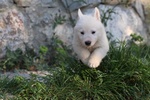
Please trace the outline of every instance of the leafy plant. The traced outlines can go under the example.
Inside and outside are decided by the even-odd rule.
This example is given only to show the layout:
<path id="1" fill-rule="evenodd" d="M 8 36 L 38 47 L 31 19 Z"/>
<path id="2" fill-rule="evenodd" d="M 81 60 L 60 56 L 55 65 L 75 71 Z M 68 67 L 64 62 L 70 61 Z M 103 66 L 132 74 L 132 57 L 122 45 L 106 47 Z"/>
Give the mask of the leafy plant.
<path id="1" fill-rule="evenodd" d="M 45 55 L 48 51 L 48 48 L 45 46 L 40 46 L 40 50 L 39 51 L 41 55 Z"/>
<path id="2" fill-rule="evenodd" d="M 62 24 L 66 21 L 66 20 L 65 16 L 64 16 L 60 14 L 56 14 L 54 19 L 53 26 L 53 30 L 57 25 Z"/>
<path id="3" fill-rule="evenodd" d="M 7 49 L 5 58 L 0 62 L 0 66 L 1 70 L 5 71 L 7 70 L 11 71 L 9 70 L 20 69 L 25 69 L 23 68 L 27 69 L 35 64 L 33 64 L 34 62 L 34 58 L 36 55 L 32 49 L 26 48 L 26 52 L 24 52 L 20 49 L 19 48 L 14 51 L 10 51 L 12 50 Z"/>
<path id="4" fill-rule="evenodd" d="M 108 20 L 112 20 L 111 15 L 112 13 L 116 14 L 116 12 L 114 12 L 114 10 L 116 6 L 115 6 L 111 9 L 109 9 L 104 12 L 103 10 L 102 13 L 101 17 L 102 16 L 101 18 L 103 19 L 101 19 L 103 24 L 105 25 L 103 26 L 107 26 L 107 22 Z"/>
<path id="5" fill-rule="evenodd" d="M 137 41 L 142 42 L 143 40 L 143 38 L 141 36 L 134 33 L 134 34 L 129 35 L 133 38 L 130 40 L 134 41 Z"/>
<path id="6" fill-rule="evenodd" d="M 18 68 L 20 65 L 21 63 L 22 65 L 22 57 L 21 57 L 23 53 L 21 50 L 22 49 L 18 49 L 14 51 L 11 51 L 8 49 L 7 48 L 6 57 L 2 62 L 1 60 L 0 66 L 3 70 L 7 70 L 5 69 L 10 70 L 14 68 Z"/>
<path id="7" fill-rule="evenodd" d="M 46 69 L 48 67 L 48 60 L 47 59 L 49 56 L 51 56 L 51 55 L 48 55 L 48 51 L 49 51 L 48 47 L 44 46 L 44 45 L 40 46 L 40 49 L 39 49 L 39 54 L 37 55 L 35 59 L 34 64 L 36 67 L 37 70 L 43 70 Z M 48 56 L 47 56 L 48 55 Z"/>

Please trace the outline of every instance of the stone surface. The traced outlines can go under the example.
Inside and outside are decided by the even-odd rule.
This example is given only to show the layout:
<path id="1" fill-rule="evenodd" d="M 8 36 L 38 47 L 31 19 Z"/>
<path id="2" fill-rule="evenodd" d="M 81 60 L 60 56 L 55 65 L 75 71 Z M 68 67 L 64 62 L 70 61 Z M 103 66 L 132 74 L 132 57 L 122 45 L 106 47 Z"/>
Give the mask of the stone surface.
<path id="1" fill-rule="evenodd" d="M 132 6 L 133 8 L 136 12 L 141 18 L 144 22 L 145 18 L 145 13 L 143 5 L 141 1 L 142 0 L 136 0 L 136 2 L 133 2 Z"/>
<path id="2" fill-rule="evenodd" d="M 147 23 L 149 34 L 150 36 L 150 0 L 141 0 L 144 6 L 146 19 L 145 22 Z M 150 46 L 150 41 L 149 44 Z"/>
<path id="3" fill-rule="evenodd" d="M 79 1 L 71 0 L 62 0 L 62 1 L 65 6 L 66 7 L 70 9 L 70 11 L 73 11 L 79 8 L 84 7 L 90 6 L 98 4 L 102 3 L 101 2 L 101 0 L 83 0 L 81 1 L 77 0 Z"/>
<path id="4" fill-rule="evenodd" d="M 56 4 L 52 1 L 54 0 L 13 0 L 13 1 L 17 6 L 26 7 L 33 6 L 31 7 L 35 6 L 48 7 L 55 7 L 58 5 L 54 5 Z"/>
<path id="5" fill-rule="evenodd" d="M 112 34 L 108 34 L 111 38 L 113 40 L 117 40 L 122 41 L 126 40 L 131 39 L 130 35 L 135 33 L 142 36 L 143 37 L 145 41 L 143 42 L 146 42 L 147 38 L 147 36 L 146 29 L 145 29 L 143 21 L 142 22 L 141 17 L 136 14 L 135 15 L 135 11 L 132 7 L 128 7 L 118 6 L 114 8 L 112 7 L 114 6 L 107 6 L 106 8 L 106 5 L 100 5 L 99 7 L 101 10 L 101 12 L 106 12 L 110 9 L 113 9 L 113 12 L 111 14 L 110 19 L 106 21 L 106 31 Z M 114 35 L 112 36 L 111 36 L 111 35 Z"/>
<path id="6" fill-rule="evenodd" d="M 133 33 L 141 34 L 144 38 L 146 42 L 147 38 L 146 28 L 143 22 L 145 22 L 144 10 L 143 10 L 141 2 L 138 1 L 140 0 L 130 0 L 127 4 L 129 6 L 126 6 L 126 2 L 127 0 L 119 4 L 114 0 L 83 0 L 83 2 L 81 2 L 73 0 L 0 0 L 0 58 L 4 56 L 6 51 L 7 47 L 13 50 L 20 48 L 25 51 L 25 47 L 28 46 L 33 49 L 37 52 L 40 46 L 43 45 L 49 45 L 51 38 L 54 34 L 59 36 L 62 41 L 67 45 L 70 45 L 72 40 L 73 28 L 75 21 L 76 23 L 77 17 L 77 9 L 81 8 L 82 11 L 87 13 L 92 11 L 94 7 L 99 7 L 101 14 L 102 18 L 106 13 L 105 17 L 109 19 L 110 20 L 103 19 L 104 24 L 106 25 L 106 29 L 108 33 L 108 37 L 109 37 L 113 40 L 123 40 L 130 39 L 130 34 Z M 113 13 L 108 13 L 109 9 L 113 9 Z M 146 22 L 148 19 L 148 17 L 146 17 Z M 117 6 L 115 5 L 118 4 Z"/>
<path id="7" fill-rule="evenodd" d="M 37 79 L 38 77 L 40 82 L 41 81 L 43 80 L 40 80 L 41 77 L 44 77 L 48 75 L 52 75 L 47 71 L 34 71 L 20 70 L 16 70 L 13 72 L 9 72 L 1 73 L 0 71 L 0 77 L 2 78 L 6 78 L 6 77 L 10 79 L 12 79 L 17 76 L 19 76 L 23 77 L 27 79 L 29 79 L 33 76 L 31 75 L 37 75 Z"/>
<path id="8" fill-rule="evenodd" d="M 112 4 L 110 5 L 123 4 L 127 4 L 127 5 L 132 3 L 136 0 L 102 0 L 103 3 Z"/>
<path id="9" fill-rule="evenodd" d="M 1 12 L 0 15 L 0 45 L 1 43 L 0 48 L 0 55 L 1 53 L 0 57 L 4 56 L 3 55 L 3 51 L 4 53 L 6 48 L 7 47 L 12 50 L 14 50 L 18 48 L 22 48 L 23 49 L 25 48 L 24 43 L 27 43 L 28 41 L 28 32 L 27 34 L 26 29 L 24 24 L 25 19 L 23 15 L 21 14 L 23 13 L 18 12 L 15 7 L 10 9 L 9 9 L 4 12 Z"/>
<path id="10" fill-rule="evenodd" d="M 7 10 L 8 5 L 7 7 L 7 1 L 1 0 L 0 3 L 0 12 L 2 12 L 6 10 Z"/>

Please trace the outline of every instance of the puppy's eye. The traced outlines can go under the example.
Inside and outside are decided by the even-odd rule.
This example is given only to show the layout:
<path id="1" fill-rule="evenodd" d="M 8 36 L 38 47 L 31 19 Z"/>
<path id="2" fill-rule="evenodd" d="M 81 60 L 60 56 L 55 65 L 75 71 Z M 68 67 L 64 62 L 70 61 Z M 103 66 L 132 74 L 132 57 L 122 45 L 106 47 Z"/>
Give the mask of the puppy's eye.
<path id="1" fill-rule="evenodd" d="M 95 34 L 97 32 L 93 31 L 92 30 L 92 34 Z"/>
<path id="2" fill-rule="evenodd" d="M 84 32 L 83 31 L 79 33 L 83 34 L 81 35 L 84 35 Z"/>

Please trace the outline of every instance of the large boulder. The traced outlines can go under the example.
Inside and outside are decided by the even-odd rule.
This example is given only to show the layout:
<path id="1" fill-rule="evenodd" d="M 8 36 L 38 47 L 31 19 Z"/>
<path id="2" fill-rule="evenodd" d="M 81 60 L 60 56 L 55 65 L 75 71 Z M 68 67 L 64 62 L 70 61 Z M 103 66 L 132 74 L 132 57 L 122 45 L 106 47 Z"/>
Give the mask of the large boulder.
<path id="1" fill-rule="evenodd" d="M 99 8 L 100 8 L 102 13 L 102 17 L 106 17 L 106 19 L 104 19 L 104 23 L 106 26 L 106 30 L 111 39 L 114 40 L 125 41 L 129 39 L 131 39 L 131 34 L 136 34 L 142 36 L 144 39 L 143 43 L 144 42 L 148 41 L 147 40 L 147 32 L 145 26 L 143 22 L 143 18 L 137 13 L 139 12 L 136 12 L 134 8 L 130 7 L 120 6 L 115 6 L 117 7 L 112 6 L 100 5 Z"/>
<path id="2" fill-rule="evenodd" d="M 27 34 L 29 34 L 26 30 L 25 24 L 23 23 L 25 23 L 25 19 L 22 13 L 18 12 L 19 11 L 15 8 L 17 7 L 11 7 L 11 9 L 5 8 L 4 9 L 1 13 L 0 11 L 0 57 L 1 57 L 5 54 L 6 48 L 10 48 L 8 49 L 14 50 L 18 48 L 21 48 L 23 51 L 25 48 L 25 43 L 28 43 L 29 35 Z"/>

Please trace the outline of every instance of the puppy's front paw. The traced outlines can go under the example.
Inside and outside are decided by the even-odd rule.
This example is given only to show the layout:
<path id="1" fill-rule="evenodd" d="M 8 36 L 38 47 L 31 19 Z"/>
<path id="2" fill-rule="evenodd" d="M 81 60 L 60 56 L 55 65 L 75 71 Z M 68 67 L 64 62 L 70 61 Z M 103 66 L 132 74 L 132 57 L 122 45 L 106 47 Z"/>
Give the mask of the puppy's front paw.
<path id="1" fill-rule="evenodd" d="M 90 59 L 88 63 L 88 66 L 92 68 L 97 68 L 100 64 L 101 60 L 97 59 Z"/>

